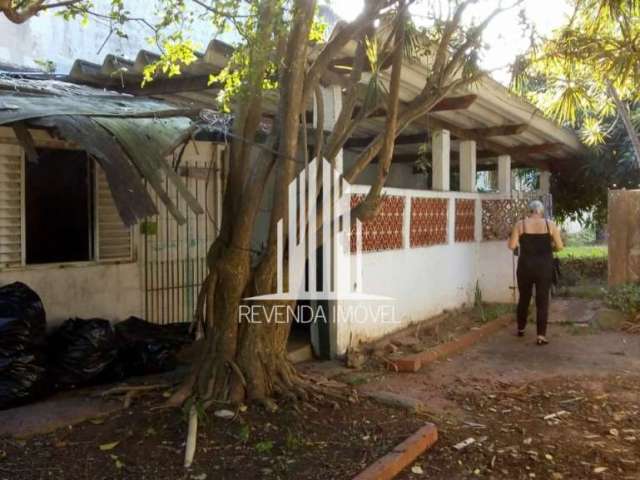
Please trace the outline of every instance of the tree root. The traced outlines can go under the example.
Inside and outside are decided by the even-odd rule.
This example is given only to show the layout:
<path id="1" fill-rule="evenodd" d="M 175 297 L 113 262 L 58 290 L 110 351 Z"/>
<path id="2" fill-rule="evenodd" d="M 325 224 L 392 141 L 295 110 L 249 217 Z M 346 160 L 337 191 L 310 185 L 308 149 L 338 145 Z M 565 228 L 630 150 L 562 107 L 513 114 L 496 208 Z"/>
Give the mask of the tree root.
<path id="1" fill-rule="evenodd" d="M 164 384 L 157 384 L 153 385 L 140 385 L 134 386 L 124 385 L 111 388 L 107 390 L 103 391 L 96 395 L 103 397 L 111 395 L 124 395 L 124 408 L 126 409 L 130 407 L 134 397 L 148 391 L 156 390 L 170 387 L 170 385 Z"/>
<path id="2" fill-rule="evenodd" d="M 158 409 L 177 408 L 183 405 L 186 400 L 192 395 L 193 388 L 196 380 L 196 374 L 193 370 L 179 388 L 170 396 L 164 404 L 154 409 Z"/>

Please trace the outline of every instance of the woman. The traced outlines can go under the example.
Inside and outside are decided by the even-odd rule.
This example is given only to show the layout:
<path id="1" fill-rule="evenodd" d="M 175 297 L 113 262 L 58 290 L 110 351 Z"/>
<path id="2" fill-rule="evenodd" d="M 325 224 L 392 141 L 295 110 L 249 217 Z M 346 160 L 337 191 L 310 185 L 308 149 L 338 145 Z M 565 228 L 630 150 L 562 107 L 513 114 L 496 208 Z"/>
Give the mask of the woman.
<path id="1" fill-rule="evenodd" d="M 536 291 L 537 333 L 537 345 L 546 345 L 548 341 L 546 337 L 550 292 L 553 274 L 553 251 L 559 251 L 564 247 L 559 230 L 555 224 L 544 217 L 544 206 L 540 201 L 534 200 L 528 205 L 529 213 L 527 217 L 519 221 L 514 225 L 508 245 L 511 250 L 516 250 L 519 246 L 519 255 L 517 273 L 519 300 L 517 310 L 518 336 L 523 336 L 527 321 L 528 311 L 534 284 Z"/>

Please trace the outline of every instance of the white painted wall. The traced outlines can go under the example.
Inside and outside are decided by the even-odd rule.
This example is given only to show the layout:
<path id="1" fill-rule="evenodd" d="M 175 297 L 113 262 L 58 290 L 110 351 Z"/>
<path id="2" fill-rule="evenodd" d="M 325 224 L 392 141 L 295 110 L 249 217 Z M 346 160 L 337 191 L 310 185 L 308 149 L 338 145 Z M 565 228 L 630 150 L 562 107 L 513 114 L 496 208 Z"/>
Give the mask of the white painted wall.
<path id="1" fill-rule="evenodd" d="M 121 38 L 114 34 L 109 37 L 109 21 L 91 16 L 88 25 L 82 26 L 80 19 L 66 22 L 60 17 L 51 12 L 44 12 L 19 26 L 10 22 L 0 14 L 0 62 L 21 66 L 38 67 L 37 61 L 51 61 L 55 63 L 57 73 L 68 73 L 75 59 L 81 59 L 101 64 L 105 54 L 114 54 L 134 60 L 138 51 L 142 49 L 158 52 L 157 46 L 148 40 L 152 32 L 140 22 L 129 22 L 125 28 L 128 38 Z M 152 20 L 156 17 L 156 2 L 144 0 L 126 0 L 125 5 L 130 12 L 130 17 L 141 17 Z M 198 43 L 203 51 L 216 33 L 209 22 L 199 21 L 188 31 L 188 38 Z M 110 0 L 94 0 L 94 12 L 108 12 Z M 229 42 L 234 40 L 228 33 L 216 36 L 221 40 Z"/>
<path id="2" fill-rule="evenodd" d="M 405 211 L 404 248 L 390 251 L 363 253 L 363 292 L 370 295 L 381 295 L 392 297 L 391 301 L 361 301 L 368 305 L 369 312 L 381 313 L 379 309 L 394 310 L 394 319 L 387 315 L 379 315 L 384 321 L 371 322 L 377 316 L 361 312 L 357 315 L 339 317 L 337 324 L 337 354 L 343 354 L 350 343 L 354 346 L 361 342 L 369 341 L 441 313 L 442 311 L 470 305 L 474 299 L 475 288 L 478 281 L 484 301 L 493 302 L 512 302 L 512 254 L 507 248 L 505 241 L 481 241 L 481 217 L 478 206 L 476 210 L 476 241 L 455 243 L 452 234 L 455 213 L 453 198 L 476 199 L 477 206 L 481 199 L 506 198 L 500 195 L 456 192 L 441 192 L 388 188 L 384 194 L 406 196 L 405 210 L 410 203 L 410 197 L 450 198 L 448 211 L 449 219 L 449 239 L 447 244 L 410 249 L 408 241 L 409 216 Z M 368 187 L 353 186 L 354 193 L 365 193 Z M 343 301 L 347 313 L 349 303 Z"/>

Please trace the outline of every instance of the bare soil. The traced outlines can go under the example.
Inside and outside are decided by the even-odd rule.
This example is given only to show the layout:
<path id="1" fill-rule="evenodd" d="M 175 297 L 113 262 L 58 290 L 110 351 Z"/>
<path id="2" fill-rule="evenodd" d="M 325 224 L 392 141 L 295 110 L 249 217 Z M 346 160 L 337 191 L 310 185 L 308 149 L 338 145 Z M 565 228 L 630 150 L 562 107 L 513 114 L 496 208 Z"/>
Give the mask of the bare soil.
<path id="1" fill-rule="evenodd" d="M 25 441 L 6 438 L 0 440 L 0 479 L 14 480 L 47 479 L 230 479 L 350 479 L 424 424 L 424 420 L 366 400 L 350 403 L 285 405 L 273 414 L 259 407 L 251 408 L 231 420 L 224 420 L 211 414 L 200 424 L 196 461 L 190 470 L 185 470 L 183 464 L 186 423 L 181 411 L 150 411 L 164 400 L 160 394 L 152 394 L 138 400 L 131 408 L 101 419 L 90 420 L 71 428 L 61 428 L 50 434 L 33 437 Z"/>
<path id="2" fill-rule="evenodd" d="M 461 354 L 432 364 L 415 373 L 399 374 L 367 362 L 361 370 L 350 370 L 336 362 L 315 362 L 301 367 L 308 373 L 318 373 L 347 382 L 358 389 L 360 401 L 283 404 L 274 414 L 254 406 L 228 421 L 211 414 L 201 424 L 195 465 L 188 472 L 182 467 L 186 423 L 181 411 L 152 410 L 168 392 L 156 391 L 135 399 L 131 408 L 23 441 L 0 437 L 0 479 L 8 479 L 244 479 L 349 479 L 398 444 L 428 420 L 438 425 L 439 442 L 398 477 L 404 479 L 592 479 L 640 479 L 640 336 L 620 331 L 620 318 L 598 305 L 570 299 L 556 306 L 556 318 L 563 311 L 567 322 L 550 324 L 548 346 L 536 347 L 533 324 L 523 339 L 514 335 L 515 326 L 507 328 Z M 372 391 L 388 391 L 421 401 L 427 409 L 417 415 L 362 399 Z M 435 337 L 439 343 L 459 330 L 452 315 L 446 329 L 421 335 L 424 347 Z M 460 451 L 453 446 L 471 437 L 475 441 Z M 470 318 L 460 324 L 473 329 Z"/>
<path id="3" fill-rule="evenodd" d="M 479 478 L 516 480 L 521 479 L 640 479 L 640 376 L 610 376 L 597 378 L 583 377 L 547 379 L 530 383 L 497 385 L 492 388 L 477 387 L 471 393 L 451 392 L 446 396 L 464 411 L 458 415 L 446 415 L 437 420 L 440 438 L 435 447 L 416 461 L 413 467 L 419 466 L 424 473 L 418 476 L 409 470 L 396 478 L 403 479 L 452 479 Z M 470 438 L 475 442 L 458 451 L 455 446 Z"/>
<path id="4" fill-rule="evenodd" d="M 632 335 L 619 330 L 625 320 L 600 306 L 580 300 L 566 299 L 558 306 L 557 313 L 565 312 L 564 324 L 552 323 L 549 328 L 550 345 L 535 346 L 535 326 L 529 325 L 526 338 L 515 337 L 515 324 L 457 356 L 431 364 L 414 374 L 381 373 L 366 378 L 358 387 L 361 391 L 388 391 L 419 400 L 427 406 L 427 416 L 438 426 L 440 439 L 434 448 L 419 458 L 413 466 L 417 474 L 408 469 L 397 478 L 463 479 L 467 478 L 518 479 L 640 479 L 640 335 Z M 474 443 L 460 451 L 453 447 L 468 438 L 474 438 Z M 588 314 L 590 321 L 584 322 L 582 317 Z M 555 417 L 546 416 L 564 412 Z"/>

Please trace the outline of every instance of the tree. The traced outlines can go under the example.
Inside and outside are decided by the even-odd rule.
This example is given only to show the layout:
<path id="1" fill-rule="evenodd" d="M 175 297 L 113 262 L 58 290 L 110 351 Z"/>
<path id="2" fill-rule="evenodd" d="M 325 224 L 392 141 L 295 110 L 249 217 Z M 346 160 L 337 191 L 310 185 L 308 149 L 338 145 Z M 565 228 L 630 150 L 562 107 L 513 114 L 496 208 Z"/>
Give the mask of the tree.
<path id="1" fill-rule="evenodd" d="M 613 130 L 615 122 L 621 121 L 633 148 L 638 168 L 640 168 L 640 140 L 629 113 L 629 104 L 640 101 L 640 0 L 573 0 L 574 10 L 566 25 L 558 30 L 550 37 L 535 44 L 529 54 L 520 59 L 515 74 L 515 86 L 517 90 L 527 93 L 530 99 L 537 103 L 551 116 L 562 122 L 581 127 L 583 138 L 588 145 L 602 144 Z"/>
<path id="2" fill-rule="evenodd" d="M 637 189 L 640 185 L 640 171 L 637 167 L 634 151 L 625 127 L 619 122 L 615 122 L 615 118 L 608 118 L 604 120 L 614 125 L 608 134 L 606 143 L 593 147 L 578 168 L 563 170 L 562 175 L 553 176 L 551 190 L 554 195 L 554 213 L 560 220 L 569 219 L 578 221 L 586 227 L 593 227 L 598 231 L 607 224 L 607 213 L 608 191 L 611 188 Z M 640 109 L 631 107 L 631 117 L 637 129 L 640 124 Z"/>
<path id="3" fill-rule="evenodd" d="M 288 186 L 299 172 L 294 160 L 300 151 L 305 152 L 306 108 L 314 99 L 321 104 L 320 87 L 330 72 L 331 62 L 341 56 L 348 43 L 357 45 L 348 76 L 343 77 L 344 103 L 333 131 L 326 139 L 320 127 L 315 142 L 316 156 L 335 164 L 339 151 L 356 127 L 378 108 L 386 108 L 386 127 L 369 143 L 343 177 L 352 183 L 377 156 L 377 175 L 369 194 L 355 209 L 356 217 L 365 221 L 376 214 L 393 157 L 394 142 L 399 133 L 453 91 L 477 81 L 483 74 L 476 65 L 483 32 L 497 14 L 522 2 L 515 0 L 509 5 L 490 1 L 494 8 L 480 23 L 464 26 L 463 15 L 469 6 L 481 0 L 418 1 L 412 0 L 366 0 L 363 11 L 352 23 L 340 22 L 326 42 L 319 42 L 316 0 L 228 0 L 223 2 L 163 0 L 161 19 L 151 27 L 158 35 L 179 21 L 183 28 L 165 35 L 163 58 L 148 70 L 145 81 L 152 81 L 160 72 L 179 73 L 179 66 L 195 59 L 184 24 L 196 17 L 187 13 L 186 5 L 198 6 L 217 28 L 233 28 L 241 38 L 226 68 L 211 80 L 224 84 L 223 104 L 234 113 L 228 182 L 223 201 L 223 214 L 220 234 L 208 252 L 208 274 L 199 295 L 196 315 L 206 331 L 204 347 L 188 378 L 168 403 L 177 406 L 187 402 L 191 413 L 187 457 L 193 454 L 198 412 L 218 402 L 259 401 L 272 409 L 274 396 L 297 397 L 319 389 L 297 373 L 286 357 L 286 345 L 290 324 L 261 321 L 249 324 L 238 322 L 238 310 L 244 298 L 275 291 L 277 222 L 287 219 Z M 251 259 L 250 247 L 265 184 L 273 176 L 275 181 L 267 246 L 258 258 Z M 409 101 L 399 102 L 400 81 L 403 64 L 420 59 L 432 68 L 420 92 Z M 272 133 L 256 147 L 260 122 L 267 107 L 265 98 L 270 89 L 278 92 L 278 105 Z M 76 2 L 65 9 L 65 16 L 94 15 L 88 2 Z M 131 20 L 121 0 L 113 0 L 111 18 L 123 24 Z M 419 27 L 411 19 L 408 7 L 421 8 L 424 25 Z M 46 2 L 38 2 L 35 12 L 47 8 Z M 371 72 L 363 88 L 363 72 Z"/>

